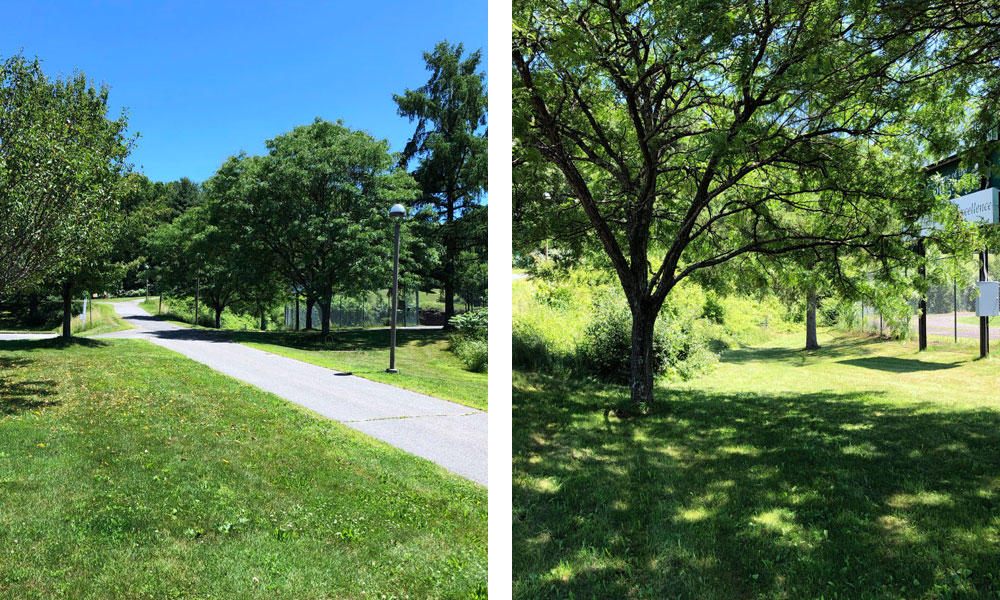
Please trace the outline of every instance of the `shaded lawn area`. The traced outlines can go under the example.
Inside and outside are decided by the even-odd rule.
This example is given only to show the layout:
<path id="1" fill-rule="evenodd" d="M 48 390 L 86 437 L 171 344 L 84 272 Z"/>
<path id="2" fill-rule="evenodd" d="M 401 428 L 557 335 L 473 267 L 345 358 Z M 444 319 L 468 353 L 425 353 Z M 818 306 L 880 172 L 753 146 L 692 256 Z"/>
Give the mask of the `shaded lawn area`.
<path id="1" fill-rule="evenodd" d="M 465 598 L 486 597 L 486 491 L 440 468 L 143 340 L 79 340 L 66 344 L 58 340 L 0 343 L 0 598 L 204 598 Z"/>
<path id="2" fill-rule="evenodd" d="M 803 335 L 787 336 L 766 347 L 728 352 L 715 374 L 690 383 L 660 386 L 651 415 L 626 422 L 603 411 L 627 394 L 627 388 L 520 373 L 514 375 L 513 544 L 515 598 L 998 598 L 1000 575 L 1000 362 L 971 360 L 978 354 L 970 347 L 942 345 L 918 355 L 915 343 L 879 342 L 857 336 L 823 336 L 824 350 L 800 351 Z"/>
<path id="3" fill-rule="evenodd" d="M 471 373 L 448 348 L 447 334 L 438 329 L 422 330 L 397 330 L 396 366 L 400 371 L 396 375 L 385 373 L 389 359 L 389 330 L 350 330 L 332 331 L 333 343 L 328 346 L 319 332 L 280 332 L 226 331 L 227 335 L 233 340 L 255 348 L 331 369 L 351 373 L 361 377 L 444 399 L 482 410 L 487 410 L 487 373 Z"/>
<path id="4" fill-rule="evenodd" d="M 27 318 L 27 307 L 9 306 L 0 307 L 0 332 L 7 331 L 50 333 L 62 333 L 62 306 L 47 302 L 42 305 L 41 314 L 44 321 L 33 325 Z M 88 306 L 86 323 L 81 325 L 82 302 L 75 302 L 71 330 L 73 335 L 90 336 L 133 328 L 130 324 L 119 318 L 111 305 L 102 304 L 103 300 L 93 301 Z"/>

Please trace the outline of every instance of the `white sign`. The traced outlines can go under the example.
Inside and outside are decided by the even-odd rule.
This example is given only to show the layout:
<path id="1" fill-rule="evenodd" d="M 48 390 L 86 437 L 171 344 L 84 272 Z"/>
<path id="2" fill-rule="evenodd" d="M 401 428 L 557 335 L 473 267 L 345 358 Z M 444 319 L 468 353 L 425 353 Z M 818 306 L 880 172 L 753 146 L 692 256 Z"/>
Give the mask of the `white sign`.
<path id="1" fill-rule="evenodd" d="M 995 209 L 998 201 L 998 192 L 997 188 L 989 188 L 964 195 L 954 199 L 952 201 L 959 209 L 964 220 L 973 222 L 996 223 L 995 215 L 996 213 Z"/>
<path id="2" fill-rule="evenodd" d="M 978 281 L 979 296 L 977 300 L 977 317 L 987 317 L 1000 315 L 1000 282 L 992 281 Z"/>

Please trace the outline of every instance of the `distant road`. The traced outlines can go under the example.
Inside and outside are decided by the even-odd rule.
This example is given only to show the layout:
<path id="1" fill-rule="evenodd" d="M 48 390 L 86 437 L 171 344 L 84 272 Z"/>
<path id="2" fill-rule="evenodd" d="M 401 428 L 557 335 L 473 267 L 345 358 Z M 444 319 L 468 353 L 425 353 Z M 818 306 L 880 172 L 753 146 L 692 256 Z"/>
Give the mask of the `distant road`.
<path id="1" fill-rule="evenodd" d="M 927 323 L 928 335 L 945 336 L 954 336 L 955 332 L 954 313 L 947 313 L 943 314 L 928 314 Z M 957 336 L 961 338 L 979 339 L 979 328 L 978 324 L 972 325 L 959 321 L 957 329 Z M 990 327 L 989 333 L 991 340 L 1000 339 L 1000 326 L 995 325 Z M 965 317 L 975 317 L 975 313 L 971 312 L 958 312 L 958 319 Z M 913 326 L 916 331 L 916 320 L 914 320 Z"/>
<path id="2" fill-rule="evenodd" d="M 27 340 L 44 339 L 57 337 L 58 334 L 54 333 L 0 333 L 0 341 Z"/>

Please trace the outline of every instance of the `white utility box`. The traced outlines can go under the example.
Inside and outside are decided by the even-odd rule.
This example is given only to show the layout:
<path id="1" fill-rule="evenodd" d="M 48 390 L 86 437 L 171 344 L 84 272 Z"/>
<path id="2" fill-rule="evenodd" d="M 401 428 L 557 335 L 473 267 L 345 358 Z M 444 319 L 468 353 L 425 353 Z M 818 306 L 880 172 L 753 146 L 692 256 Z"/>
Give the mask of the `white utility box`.
<path id="1" fill-rule="evenodd" d="M 977 300 L 977 317 L 987 317 L 1000 315 L 1000 282 L 992 281 L 978 281 L 977 284 L 979 292 L 979 296 Z"/>

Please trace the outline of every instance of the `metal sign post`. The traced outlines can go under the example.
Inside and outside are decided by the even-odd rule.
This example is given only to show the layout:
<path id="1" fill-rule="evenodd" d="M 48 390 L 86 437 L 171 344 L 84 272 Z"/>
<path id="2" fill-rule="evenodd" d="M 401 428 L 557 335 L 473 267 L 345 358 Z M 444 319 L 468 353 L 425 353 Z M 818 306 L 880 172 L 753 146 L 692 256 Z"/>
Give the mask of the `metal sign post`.
<path id="1" fill-rule="evenodd" d="M 980 316 L 980 358 L 986 358 L 989 353 L 989 316 L 984 316 Z M 988 248 L 980 252 L 980 281 L 984 282 L 988 281 Z M 983 305 L 983 299 L 980 295 L 980 304 Z M 979 310 L 981 315 L 983 311 Z"/>
<path id="2" fill-rule="evenodd" d="M 919 303 L 918 332 L 919 330 L 919 351 L 927 349 L 927 297 L 925 292 L 921 297 Z M 917 243 L 917 254 L 923 259 L 926 255 L 923 238 L 920 238 Z M 922 261 L 919 268 L 919 273 L 922 280 L 926 280 L 926 263 Z"/>

